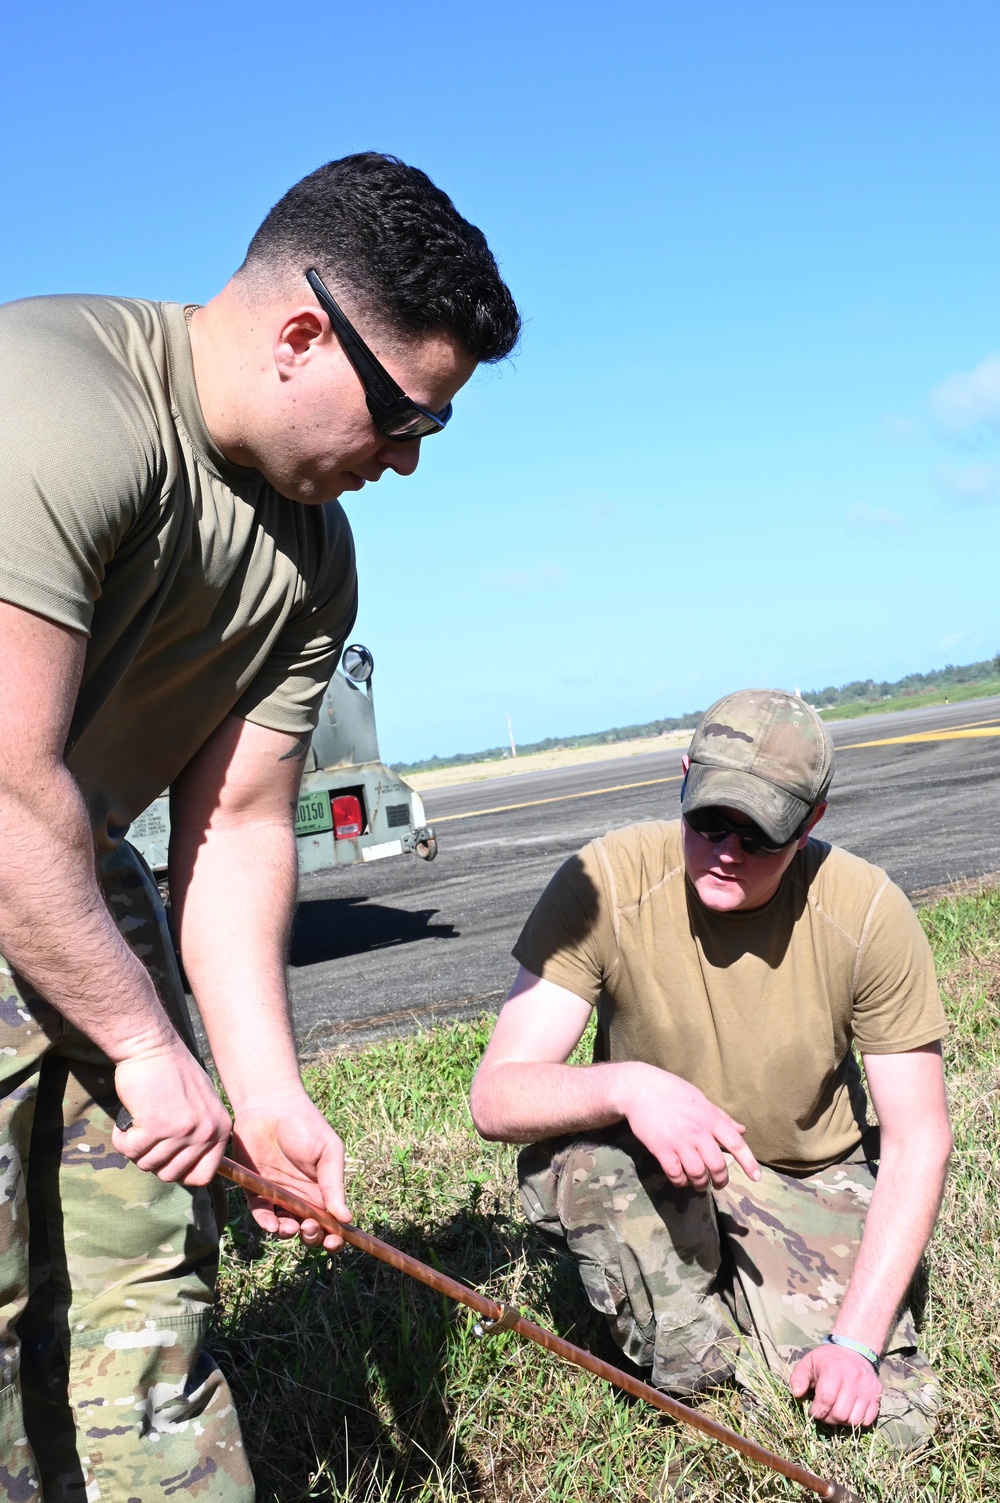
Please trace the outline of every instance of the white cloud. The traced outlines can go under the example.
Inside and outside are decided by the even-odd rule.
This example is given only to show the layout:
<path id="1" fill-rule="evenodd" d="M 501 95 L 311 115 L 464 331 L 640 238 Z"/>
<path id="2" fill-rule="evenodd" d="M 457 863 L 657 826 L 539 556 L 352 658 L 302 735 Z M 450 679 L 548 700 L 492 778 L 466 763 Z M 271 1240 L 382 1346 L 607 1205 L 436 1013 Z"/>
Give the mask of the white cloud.
<path id="1" fill-rule="evenodd" d="M 486 587 L 514 593 L 537 592 L 562 584 L 566 577 L 565 571 L 559 566 L 545 560 L 530 568 L 502 568 L 488 571 L 482 575 L 482 582 Z"/>
<path id="2" fill-rule="evenodd" d="M 909 525 L 899 515 L 887 507 L 872 507 L 864 502 L 859 502 L 847 512 L 847 521 L 850 526 L 871 532 L 888 531 L 905 531 Z"/>
<path id="3" fill-rule="evenodd" d="M 934 482 L 941 495 L 954 507 L 965 508 L 995 504 L 1000 498 L 1000 469 L 993 464 L 975 463 L 959 466 L 939 466 L 934 474 Z"/>
<path id="4" fill-rule="evenodd" d="M 954 433 L 968 433 L 981 428 L 1000 427 L 1000 354 L 990 352 L 973 370 L 951 374 L 930 395 L 930 405 L 935 417 L 945 428 Z"/>

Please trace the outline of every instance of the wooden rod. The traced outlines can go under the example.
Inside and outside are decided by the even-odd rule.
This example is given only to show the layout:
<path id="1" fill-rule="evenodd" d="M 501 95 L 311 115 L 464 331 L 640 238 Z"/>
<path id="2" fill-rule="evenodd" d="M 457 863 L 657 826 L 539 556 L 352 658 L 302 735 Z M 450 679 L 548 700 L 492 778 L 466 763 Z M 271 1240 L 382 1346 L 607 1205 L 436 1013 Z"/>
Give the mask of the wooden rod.
<path id="1" fill-rule="evenodd" d="M 243 1189 L 289 1211 L 301 1219 L 313 1219 L 327 1231 L 342 1236 L 346 1242 L 473 1310 L 489 1321 L 512 1330 L 541 1347 L 659 1409 L 681 1423 L 700 1432 L 789 1479 L 830 1503 L 863 1503 L 854 1492 L 834 1481 L 822 1478 L 798 1464 L 785 1459 L 701 1413 L 624 1372 L 504 1306 L 349 1223 L 340 1223 L 329 1213 L 224 1156 L 217 1172 Z"/>

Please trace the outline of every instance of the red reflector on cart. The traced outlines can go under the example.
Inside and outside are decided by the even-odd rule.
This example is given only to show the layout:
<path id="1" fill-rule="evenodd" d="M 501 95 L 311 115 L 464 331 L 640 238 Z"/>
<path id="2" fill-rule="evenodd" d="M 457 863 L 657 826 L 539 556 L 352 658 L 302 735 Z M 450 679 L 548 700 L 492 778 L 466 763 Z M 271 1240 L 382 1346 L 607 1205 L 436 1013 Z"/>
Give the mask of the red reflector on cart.
<path id="1" fill-rule="evenodd" d="M 359 799 L 353 795 L 343 795 L 332 799 L 333 822 L 336 839 L 357 838 L 363 833 L 363 821 Z"/>

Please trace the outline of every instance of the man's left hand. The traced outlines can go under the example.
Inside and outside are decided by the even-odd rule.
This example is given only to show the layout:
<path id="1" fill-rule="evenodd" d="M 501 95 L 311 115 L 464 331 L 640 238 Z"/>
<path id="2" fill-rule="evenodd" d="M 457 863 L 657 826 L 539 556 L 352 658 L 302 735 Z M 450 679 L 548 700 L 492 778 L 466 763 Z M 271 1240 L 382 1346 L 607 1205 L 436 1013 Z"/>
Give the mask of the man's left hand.
<path id="1" fill-rule="evenodd" d="M 351 1219 L 344 1195 L 344 1148 L 340 1139 L 302 1089 L 291 1089 L 270 1095 L 264 1102 L 240 1109 L 234 1116 L 233 1140 L 237 1159 L 264 1177 L 269 1178 L 315 1204 L 324 1206 L 341 1223 Z M 301 1221 L 262 1198 L 247 1195 L 254 1219 L 263 1230 L 287 1239 L 299 1235 L 304 1244 L 336 1251 L 343 1245 L 343 1238 L 325 1231 L 316 1220 Z"/>
<path id="2" fill-rule="evenodd" d="M 881 1382 L 871 1363 L 863 1356 L 847 1348 L 824 1343 L 810 1351 L 795 1365 L 790 1376 L 791 1391 L 796 1398 L 803 1399 L 812 1390 L 813 1396 L 810 1412 L 814 1419 L 827 1424 L 860 1427 L 872 1425 L 878 1416 L 882 1391 Z"/>

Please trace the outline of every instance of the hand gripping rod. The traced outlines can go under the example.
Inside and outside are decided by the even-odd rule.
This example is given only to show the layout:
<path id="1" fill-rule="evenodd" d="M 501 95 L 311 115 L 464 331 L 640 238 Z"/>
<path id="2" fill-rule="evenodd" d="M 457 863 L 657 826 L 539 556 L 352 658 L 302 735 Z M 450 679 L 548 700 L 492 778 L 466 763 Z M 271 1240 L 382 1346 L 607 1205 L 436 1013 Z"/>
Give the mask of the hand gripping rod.
<path id="1" fill-rule="evenodd" d="M 329 1232 L 342 1236 L 346 1242 L 477 1312 L 484 1319 L 477 1326 L 477 1335 L 508 1329 L 670 1415 L 677 1421 L 704 1434 L 785 1477 L 829 1503 L 863 1503 L 856 1494 L 842 1484 L 822 1478 L 794 1462 L 785 1459 L 589 1353 L 548 1330 L 524 1318 L 517 1310 L 488 1298 L 349 1223 L 341 1224 L 329 1213 L 224 1156 L 217 1172 L 244 1190 L 282 1207 L 301 1219 L 313 1219 Z"/>

